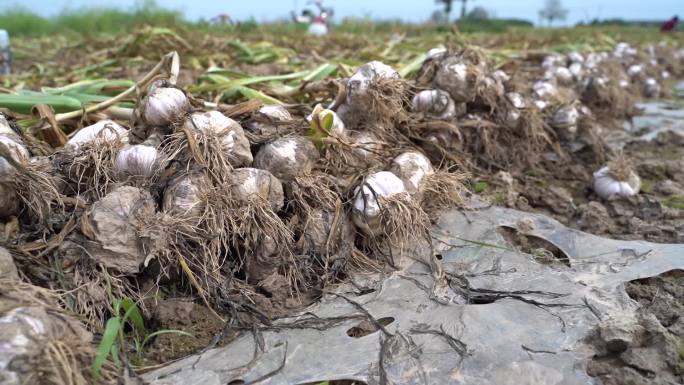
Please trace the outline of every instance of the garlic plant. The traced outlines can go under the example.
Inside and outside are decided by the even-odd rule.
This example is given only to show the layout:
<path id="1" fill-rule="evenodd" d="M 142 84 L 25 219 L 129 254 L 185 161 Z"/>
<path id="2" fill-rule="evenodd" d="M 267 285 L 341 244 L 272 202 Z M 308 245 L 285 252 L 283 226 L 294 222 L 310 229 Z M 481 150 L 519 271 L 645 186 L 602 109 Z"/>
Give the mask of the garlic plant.
<path id="1" fill-rule="evenodd" d="M 432 118 L 446 120 L 456 117 L 456 109 L 454 101 L 446 91 L 435 89 L 431 90 L 423 90 L 415 95 L 412 100 L 412 110 L 415 112 L 421 112 Z"/>
<path id="2" fill-rule="evenodd" d="M 146 124 L 154 126 L 166 126 L 180 121 L 190 108 L 189 99 L 182 90 L 171 87 L 163 87 L 153 86 L 148 94 L 143 101 L 143 111 L 142 116 Z"/>
<path id="3" fill-rule="evenodd" d="M 284 205 L 284 195 L 281 182 L 272 174 L 269 171 L 255 168 L 240 168 L 234 170 L 230 177 L 232 198 L 244 205 L 265 203 L 267 207 L 276 212 L 280 210 Z"/>
<path id="4" fill-rule="evenodd" d="M 640 191 L 641 181 L 638 175 L 634 172 L 626 158 L 620 157 L 597 171 L 593 174 L 594 180 L 594 190 L 602 199 L 610 200 L 637 195 Z"/>

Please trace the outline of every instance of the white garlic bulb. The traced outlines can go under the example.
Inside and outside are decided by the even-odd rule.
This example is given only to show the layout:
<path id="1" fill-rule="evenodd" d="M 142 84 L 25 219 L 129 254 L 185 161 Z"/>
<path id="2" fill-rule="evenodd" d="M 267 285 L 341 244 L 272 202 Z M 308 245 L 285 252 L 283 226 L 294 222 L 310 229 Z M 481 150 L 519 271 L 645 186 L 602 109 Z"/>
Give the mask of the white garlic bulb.
<path id="1" fill-rule="evenodd" d="M 130 175 L 148 177 L 152 176 L 157 171 L 159 154 L 157 148 L 144 144 L 138 144 L 134 145 L 126 145 L 117 155 L 115 165 L 118 171 Z"/>
<path id="2" fill-rule="evenodd" d="M 5 134 L 15 134 L 10 125 L 4 114 L 0 113 L 0 135 Z"/>
<path id="3" fill-rule="evenodd" d="M 571 64 L 568 68 L 569 71 L 575 80 L 578 81 L 582 78 L 583 74 L 583 67 L 582 63 L 576 62 Z"/>
<path id="4" fill-rule="evenodd" d="M 634 77 L 642 73 L 643 71 L 643 66 L 638 64 L 632 64 L 627 70 L 627 75 L 630 77 Z"/>
<path id="5" fill-rule="evenodd" d="M 255 115 L 264 119 L 255 119 L 246 123 L 245 128 L 251 132 L 262 135 L 275 134 L 278 132 L 278 125 L 292 120 L 292 116 L 286 108 L 281 105 L 265 105 L 256 111 Z"/>
<path id="6" fill-rule="evenodd" d="M 536 100 L 535 99 L 534 104 L 539 110 L 544 110 L 548 105 L 549 104 L 545 101 L 541 100 Z"/>
<path id="7" fill-rule="evenodd" d="M 602 198 L 608 200 L 616 199 L 622 197 L 630 197 L 638 194 L 640 189 L 641 183 L 639 176 L 631 170 L 629 170 L 626 177 L 620 178 L 625 180 L 620 180 L 613 175 L 609 166 L 604 166 L 593 174 L 594 180 L 594 191 Z"/>
<path id="8" fill-rule="evenodd" d="M 568 60 L 572 63 L 581 63 L 585 60 L 584 59 L 583 55 L 578 52 L 574 51 L 567 55 Z"/>
<path id="9" fill-rule="evenodd" d="M 556 110 L 552 117 L 551 124 L 554 128 L 569 128 L 574 126 L 576 130 L 577 121 L 579 117 L 579 114 L 576 108 L 572 105 L 566 105 L 561 107 Z"/>
<path id="10" fill-rule="evenodd" d="M 406 189 L 401 179 L 391 172 L 386 171 L 382 171 L 370 175 L 366 178 L 363 185 L 356 188 L 354 194 L 354 210 L 363 216 L 366 220 L 378 217 L 381 211 L 380 204 L 376 198 L 388 198 L 398 194 L 405 193 Z"/>
<path id="11" fill-rule="evenodd" d="M 30 154 L 26 147 L 21 142 L 21 140 L 13 134 L 0 134 L 0 143 L 9 151 L 5 156 L 10 156 L 12 161 L 21 164 L 26 164 L 29 160 Z M 15 171 L 14 168 L 7 159 L 5 159 L 3 155 L 0 155 L 0 177 L 10 175 Z"/>
<path id="12" fill-rule="evenodd" d="M 423 187 L 425 179 L 428 175 L 434 174 L 434 170 L 428 158 L 424 155 L 415 151 L 409 151 L 401 154 L 392 160 L 390 171 L 399 177 L 402 181 L 407 191 L 413 195 L 420 193 Z"/>
<path id="13" fill-rule="evenodd" d="M 444 47 L 436 47 L 431 49 L 427 52 L 425 57 L 425 61 L 433 59 L 438 57 L 441 56 L 447 52 L 447 49 Z"/>
<path id="14" fill-rule="evenodd" d="M 166 126 L 176 122 L 184 116 L 190 107 L 189 100 L 183 91 L 179 89 L 170 87 L 156 87 L 144 98 L 144 113 L 143 118 L 147 124 L 157 126 Z"/>
<path id="15" fill-rule="evenodd" d="M 260 200 L 267 203 L 274 212 L 279 211 L 284 205 L 284 194 L 281 182 L 272 174 L 269 171 L 255 168 L 240 168 L 234 170 L 230 176 L 231 190 L 233 194 L 233 198 L 238 200 L 241 204 L 249 204 L 252 202 Z"/>
<path id="16" fill-rule="evenodd" d="M 574 79 L 573 75 L 568 68 L 564 67 L 557 67 L 554 73 L 554 76 L 558 83 L 562 84 L 563 85 L 570 85 L 573 83 Z"/>
<path id="17" fill-rule="evenodd" d="M 656 79 L 652 78 L 648 78 L 645 82 L 644 87 L 644 95 L 648 98 L 655 98 L 659 97 L 661 90 L 661 88 Z"/>
<path id="18" fill-rule="evenodd" d="M 456 110 L 454 101 L 447 92 L 435 89 L 433 90 L 423 90 L 415 95 L 412 100 L 412 110 L 415 112 L 421 112 L 431 117 L 438 119 L 450 119 L 456 117 Z"/>
<path id="19" fill-rule="evenodd" d="M 399 79 L 400 77 L 397 71 L 396 71 L 391 67 L 379 61 L 372 61 L 359 67 L 353 75 L 347 80 L 347 103 L 354 104 L 360 97 L 364 97 L 371 83 L 380 79 Z"/>
<path id="20" fill-rule="evenodd" d="M 196 112 L 187 117 L 184 123 L 184 128 L 190 131 L 197 130 L 202 132 L 206 135 L 220 137 L 222 151 L 231 158 L 231 166 L 238 167 L 248 165 L 252 163 L 253 157 L 250 150 L 250 146 L 242 128 L 236 121 L 227 117 L 218 111 L 209 111 L 207 112 Z"/>
<path id="21" fill-rule="evenodd" d="M 536 96 L 541 99 L 546 100 L 553 97 L 557 95 L 557 91 L 556 87 L 552 84 L 548 82 L 544 81 L 538 81 L 533 84 L 533 90 Z"/>
<path id="22" fill-rule="evenodd" d="M 81 129 L 67 142 L 66 147 L 76 150 L 83 145 L 97 141 L 111 142 L 112 141 L 119 140 L 125 143 L 128 141 L 128 130 L 112 120 L 101 120 L 94 124 Z"/>
<path id="23" fill-rule="evenodd" d="M 162 209 L 167 213 L 187 217 L 200 218 L 204 209 L 205 201 L 202 195 L 200 185 L 210 185 L 204 174 L 192 174 L 175 178 L 164 191 Z"/>
<path id="24" fill-rule="evenodd" d="M 297 136 L 279 138 L 262 146 L 259 150 L 254 158 L 254 167 L 265 170 L 270 172 L 279 179 L 285 182 L 291 181 L 298 176 L 310 174 L 312 171 L 320 155 L 314 144 L 307 138 Z"/>
<path id="25" fill-rule="evenodd" d="M 506 94 L 506 96 L 507 100 L 517 109 L 525 109 L 527 106 L 527 102 L 526 104 L 525 100 L 521 94 L 516 92 L 510 92 Z"/>
<path id="26" fill-rule="evenodd" d="M 458 103 L 468 101 L 471 97 L 472 91 L 468 85 L 468 66 L 458 57 L 451 56 L 444 60 L 436 72 L 434 82 L 436 87 L 446 91 L 450 94 L 454 101 Z"/>
<path id="27" fill-rule="evenodd" d="M 492 78 L 501 83 L 505 83 L 509 81 L 511 77 L 502 70 L 496 70 L 490 75 Z"/>

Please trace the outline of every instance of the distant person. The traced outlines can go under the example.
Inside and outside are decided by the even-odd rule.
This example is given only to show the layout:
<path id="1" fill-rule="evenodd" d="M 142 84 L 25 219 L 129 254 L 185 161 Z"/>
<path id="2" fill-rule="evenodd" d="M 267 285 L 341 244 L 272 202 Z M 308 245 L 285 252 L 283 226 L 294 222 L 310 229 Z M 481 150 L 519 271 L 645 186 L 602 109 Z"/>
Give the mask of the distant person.
<path id="1" fill-rule="evenodd" d="M 678 16 L 674 16 L 673 18 L 665 22 L 661 25 L 661 32 L 670 32 L 675 30 L 677 26 L 678 20 Z"/>

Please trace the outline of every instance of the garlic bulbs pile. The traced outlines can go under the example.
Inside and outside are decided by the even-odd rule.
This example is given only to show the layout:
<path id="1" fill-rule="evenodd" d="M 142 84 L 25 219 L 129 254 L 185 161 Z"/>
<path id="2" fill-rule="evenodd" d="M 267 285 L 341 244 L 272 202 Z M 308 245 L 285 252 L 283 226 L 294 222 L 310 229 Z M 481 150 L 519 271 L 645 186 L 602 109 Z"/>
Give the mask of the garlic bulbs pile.
<path id="1" fill-rule="evenodd" d="M 151 91 L 145 98 L 143 102 L 144 108 L 143 119 L 148 125 L 157 126 L 166 126 L 174 123 L 178 121 L 186 114 L 190 107 L 189 99 L 182 90 L 171 87 L 152 87 Z"/>
<path id="2" fill-rule="evenodd" d="M 454 101 L 447 92 L 436 89 L 432 90 L 425 90 L 418 93 L 412 98 L 412 110 L 415 112 L 421 112 L 433 118 L 447 120 L 456 117 L 456 109 Z"/>
<path id="3" fill-rule="evenodd" d="M 94 124 L 80 129 L 67 143 L 65 147 L 75 150 L 84 145 L 99 141 L 110 142 L 119 140 L 124 143 L 128 141 L 128 130 L 112 120 L 101 120 Z"/>
<path id="4" fill-rule="evenodd" d="M 209 137 L 219 138 L 221 150 L 230 160 L 230 164 L 234 167 L 238 167 L 250 165 L 253 160 L 249 143 L 242 128 L 238 123 L 222 114 L 220 111 L 209 111 L 192 113 L 184 122 L 183 128 L 189 131 L 199 131 Z"/>
<path id="5" fill-rule="evenodd" d="M 640 191 L 641 181 L 639 177 L 629 166 L 624 160 L 617 159 L 619 161 L 612 162 L 598 170 L 593 174 L 594 180 L 594 190 L 602 199 L 610 200 L 637 195 Z"/>
<path id="6" fill-rule="evenodd" d="M 429 159 L 424 155 L 418 152 L 413 151 L 409 151 L 401 154 L 392 160 L 390 171 L 396 175 L 401 179 L 406 190 L 413 196 L 419 196 L 423 188 L 427 176 L 434 174 L 434 170 Z"/>
<path id="7" fill-rule="evenodd" d="M 254 167 L 268 171 L 283 182 L 289 182 L 295 179 L 297 176 L 310 174 L 316 162 L 320 156 L 318 150 L 310 140 L 306 138 L 298 136 L 280 138 L 266 144 L 260 148 L 254 159 Z"/>
<path id="8" fill-rule="evenodd" d="M 382 224 L 380 223 L 381 203 L 377 200 L 391 198 L 407 192 L 407 191 L 401 179 L 391 172 L 387 171 L 382 171 L 370 175 L 365 179 L 363 184 L 355 189 L 353 203 L 354 207 L 353 214 L 353 218 L 355 225 L 370 235 L 379 234 L 382 230 Z"/>

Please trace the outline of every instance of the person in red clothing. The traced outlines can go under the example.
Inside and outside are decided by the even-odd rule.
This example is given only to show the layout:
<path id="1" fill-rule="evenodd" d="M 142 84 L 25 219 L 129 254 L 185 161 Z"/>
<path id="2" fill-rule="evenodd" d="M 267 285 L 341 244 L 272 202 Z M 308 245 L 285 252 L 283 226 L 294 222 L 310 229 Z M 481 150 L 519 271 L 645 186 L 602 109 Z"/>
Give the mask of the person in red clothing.
<path id="1" fill-rule="evenodd" d="M 674 16 L 673 18 L 665 22 L 661 25 L 661 32 L 670 32 L 675 30 L 678 22 L 678 16 Z"/>

